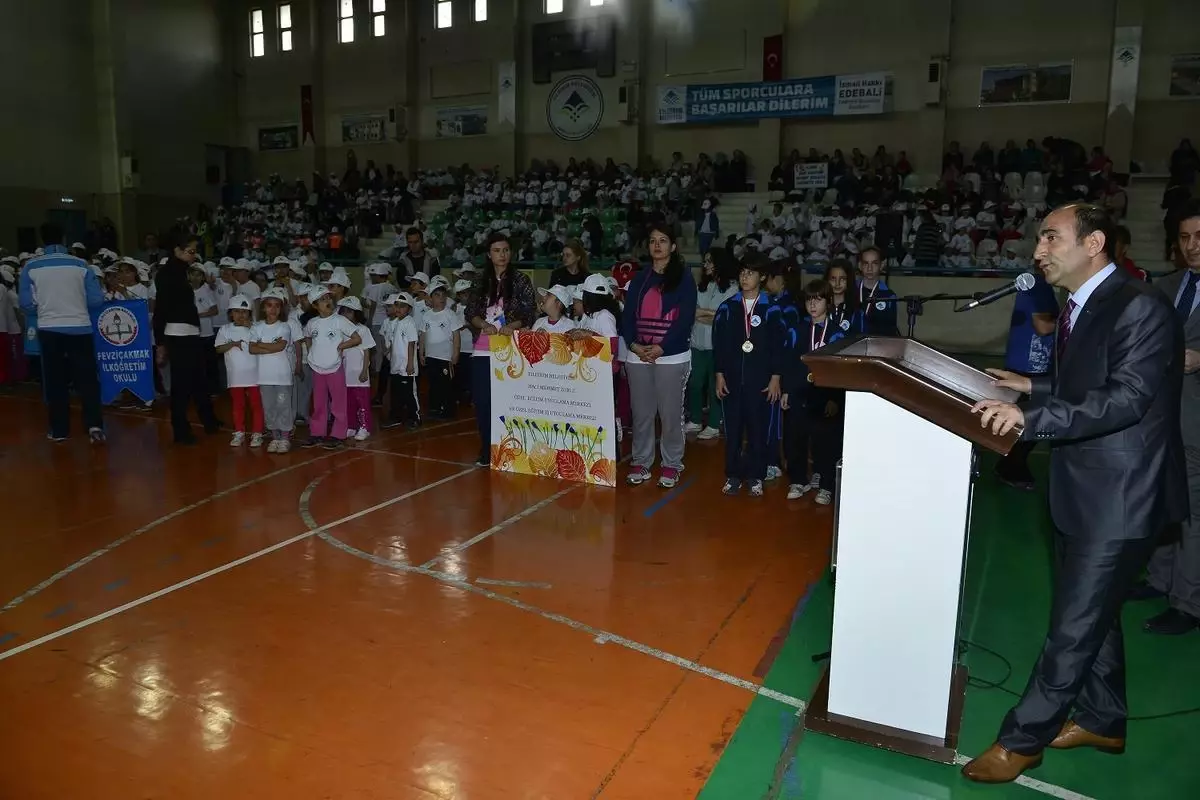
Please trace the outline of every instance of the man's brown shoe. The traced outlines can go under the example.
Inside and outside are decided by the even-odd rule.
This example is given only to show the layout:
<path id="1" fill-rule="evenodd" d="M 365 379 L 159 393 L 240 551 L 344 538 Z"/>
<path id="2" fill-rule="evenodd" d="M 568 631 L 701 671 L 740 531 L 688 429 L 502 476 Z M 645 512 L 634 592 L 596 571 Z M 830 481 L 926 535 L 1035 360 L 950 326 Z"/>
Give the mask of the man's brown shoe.
<path id="1" fill-rule="evenodd" d="M 1059 733 L 1049 746 L 1056 749 L 1072 749 L 1082 747 L 1092 747 L 1103 753 L 1112 754 L 1122 754 L 1125 750 L 1125 738 L 1106 737 L 1091 733 L 1072 721 L 1067 721 Z"/>
<path id="2" fill-rule="evenodd" d="M 985 783 L 1006 783 L 1015 780 L 1026 770 L 1036 767 L 1042 763 L 1043 757 L 1041 753 L 1031 756 L 1022 755 L 1007 750 L 998 743 L 994 743 L 988 750 L 964 766 L 961 773 L 970 780 Z"/>

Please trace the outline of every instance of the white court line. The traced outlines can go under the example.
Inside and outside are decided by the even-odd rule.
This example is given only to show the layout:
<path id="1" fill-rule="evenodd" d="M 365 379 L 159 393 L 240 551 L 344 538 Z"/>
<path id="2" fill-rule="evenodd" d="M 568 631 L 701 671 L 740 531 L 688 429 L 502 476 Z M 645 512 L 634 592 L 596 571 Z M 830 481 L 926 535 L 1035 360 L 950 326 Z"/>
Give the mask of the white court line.
<path id="1" fill-rule="evenodd" d="M 411 454 L 387 450 L 354 447 L 354 451 L 374 454 L 395 456 L 410 459 L 457 466 L 475 466 L 473 462 L 458 461 Z"/>
<path id="2" fill-rule="evenodd" d="M 340 454 L 356 452 L 356 449 L 347 448 L 346 450 L 327 453 L 271 472 L 221 491 L 162 516 L 144 525 L 74 562 L 7 603 L 0 610 L 0 614 L 11 610 L 95 560 L 151 530 L 195 509 L 251 486 L 288 472 Z M 430 430 L 457 424 L 470 420 L 456 420 L 430 426 Z M 412 433 L 407 431 L 395 433 Z"/>
<path id="3" fill-rule="evenodd" d="M 466 475 L 473 473 L 477 470 L 473 466 L 395 497 L 257 551 L 144 596 L 21 645 L 0 653 L 1 661 L 88 627 L 214 576 L 336 527 L 420 494 Z"/>
<path id="4" fill-rule="evenodd" d="M 1057 785 L 1045 782 L 1023 775 L 1016 779 L 1014 783 L 1060 800 L 1094 800 L 1094 798 Z M 955 764 L 961 766 L 966 765 L 973 758 L 961 754 L 955 757 Z"/>

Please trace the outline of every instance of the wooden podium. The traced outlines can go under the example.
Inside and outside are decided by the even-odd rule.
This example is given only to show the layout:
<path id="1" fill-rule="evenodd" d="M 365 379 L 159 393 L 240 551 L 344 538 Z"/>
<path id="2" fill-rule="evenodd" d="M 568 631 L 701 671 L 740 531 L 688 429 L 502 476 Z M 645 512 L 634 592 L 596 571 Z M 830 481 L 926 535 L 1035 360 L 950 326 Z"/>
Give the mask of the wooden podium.
<path id="1" fill-rule="evenodd" d="M 990 376 L 916 341 L 888 336 L 841 340 L 803 357 L 817 385 L 846 389 L 844 446 L 836 499 L 834 554 L 836 579 L 830 663 L 806 710 L 806 729 L 947 763 L 955 759 L 967 670 L 957 663 L 957 637 L 971 504 L 975 445 L 1006 455 L 1019 436 L 1019 429 L 1002 438 L 982 428 L 971 407 L 983 397 L 1015 401 L 1018 393 L 994 387 Z"/>

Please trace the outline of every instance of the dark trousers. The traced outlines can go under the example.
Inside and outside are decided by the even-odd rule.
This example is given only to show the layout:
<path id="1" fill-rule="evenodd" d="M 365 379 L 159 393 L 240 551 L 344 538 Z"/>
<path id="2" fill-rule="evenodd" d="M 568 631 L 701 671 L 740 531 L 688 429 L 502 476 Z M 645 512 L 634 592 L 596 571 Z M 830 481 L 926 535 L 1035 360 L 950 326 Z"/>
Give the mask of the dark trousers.
<path id="1" fill-rule="evenodd" d="M 395 422 L 406 422 L 411 423 L 420 421 L 416 376 L 393 374 L 390 377 L 390 419 Z"/>
<path id="2" fill-rule="evenodd" d="M 186 441 L 193 437 L 188 419 L 188 406 L 194 405 L 200 420 L 206 430 L 215 431 L 219 425 L 214 412 L 208 390 L 204 344 L 205 340 L 198 336 L 164 336 L 163 343 L 167 349 L 171 382 L 170 391 L 171 420 L 175 442 Z"/>
<path id="3" fill-rule="evenodd" d="M 390 361 L 385 349 L 385 353 L 382 358 L 381 365 L 377 381 L 377 386 L 375 394 L 375 401 L 382 404 L 385 398 L 390 382 L 391 374 L 390 365 Z"/>
<path id="4" fill-rule="evenodd" d="M 1125 737 L 1127 716 L 1123 637 L 1120 622 L 1120 609 L 1149 556 L 1155 540 L 1090 541 L 1080 536 L 1068 536 L 1055 532 L 1055 573 L 1049 631 L 1022 698 L 1003 720 L 997 741 L 1008 750 L 1025 755 L 1038 754 L 1053 740 L 1074 708 L 1073 721 L 1088 731 L 1104 737 Z"/>
<path id="5" fill-rule="evenodd" d="M 455 400 L 453 384 L 453 379 L 450 373 L 450 362 L 442 359 L 426 358 L 425 374 L 428 378 L 429 393 L 428 402 L 431 416 L 442 417 L 452 417 L 455 410 Z"/>
<path id="6" fill-rule="evenodd" d="M 734 480 L 759 481 L 765 479 L 767 463 L 768 431 L 772 410 L 765 394 L 755 389 L 745 389 L 738 387 L 730 392 L 722 401 L 722 406 L 726 429 L 726 478 Z M 745 453 L 743 457 L 743 437 L 745 441 Z"/>
<path id="7" fill-rule="evenodd" d="M 836 465 L 841 456 L 843 433 L 843 419 L 840 414 L 833 417 L 825 417 L 822 409 L 808 409 L 801 407 L 786 411 L 784 426 L 785 434 L 785 456 L 787 463 L 789 484 L 807 484 L 812 472 L 820 475 L 820 488 L 830 491 L 834 489 Z M 810 451 L 811 455 L 811 474 L 809 467 Z"/>
<path id="8" fill-rule="evenodd" d="M 211 395 L 217 394 L 222 389 L 219 366 L 224 360 L 215 352 L 215 335 L 211 337 L 201 337 L 202 347 L 205 353 L 205 376 L 207 392 Z"/>
<path id="9" fill-rule="evenodd" d="M 471 402 L 473 376 L 472 371 L 472 365 L 473 357 L 471 353 L 460 353 L 453 381 L 453 387 L 458 402 L 463 403 Z"/>
<path id="10" fill-rule="evenodd" d="M 471 390 L 480 442 L 480 461 L 490 462 L 491 452 L 490 440 L 491 436 L 491 399 L 490 395 L 491 383 L 491 361 L 490 356 L 471 356 L 472 386 Z"/>
<path id="11" fill-rule="evenodd" d="M 93 341 L 91 333 L 77 335 L 39 329 L 38 336 L 40 348 L 44 398 L 48 409 L 49 433 L 56 437 L 67 437 L 70 431 L 69 389 L 73 386 L 79 394 L 82 406 L 82 420 L 85 429 L 102 428 L 99 381 Z"/>
<path id="12" fill-rule="evenodd" d="M 1185 444 L 1185 454 L 1189 500 L 1192 516 L 1182 524 L 1178 537 L 1160 545 L 1154 552 L 1149 563 L 1147 580 L 1151 586 L 1167 594 L 1172 608 L 1200 619 L 1200 448 Z"/>

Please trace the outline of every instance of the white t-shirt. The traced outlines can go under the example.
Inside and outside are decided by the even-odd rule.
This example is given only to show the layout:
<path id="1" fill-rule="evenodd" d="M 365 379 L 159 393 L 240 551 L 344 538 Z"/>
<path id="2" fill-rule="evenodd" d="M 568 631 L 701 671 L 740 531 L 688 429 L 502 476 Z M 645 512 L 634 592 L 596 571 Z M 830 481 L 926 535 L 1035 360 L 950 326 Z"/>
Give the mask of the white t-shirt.
<path id="1" fill-rule="evenodd" d="M 387 308 L 383 304 L 384 298 L 398 291 L 395 286 L 388 281 L 377 284 L 373 283 L 364 287 L 362 295 L 374 304 L 374 309 L 370 321 L 371 326 L 379 328 L 387 318 Z"/>
<path id="2" fill-rule="evenodd" d="M 409 343 L 418 341 L 418 330 L 411 314 L 403 319 L 393 319 L 388 331 L 389 361 L 392 374 L 397 375 L 408 375 L 408 347 Z M 416 364 L 414 364 L 413 376 L 417 374 Z"/>
<path id="3" fill-rule="evenodd" d="M 343 362 L 345 370 L 347 387 L 370 387 L 369 373 L 366 381 L 359 380 L 368 351 L 377 345 L 368 327 L 364 325 L 356 325 L 355 329 L 361 339 L 361 343 L 354 347 L 343 350 Z"/>
<path id="4" fill-rule="evenodd" d="M 212 290 L 215 296 L 218 310 L 218 315 L 214 319 L 218 323 L 222 323 L 227 320 L 227 314 L 229 302 L 234 295 L 234 287 L 222 280 L 217 280 Z"/>
<path id="5" fill-rule="evenodd" d="M 533 331 L 543 330 L 555 333 L 566 333 L 578 327 L 575 322 L 565 316 L 560 317 L 556 322 L 551 322 L 548 316 L 543 316 L 534 321 Z"/>
<path id="6" fill-rule="evenodd" d="M 219 346 L 233 342 L 241 342 L 241 346 L 229 348 L 224 354 L 227 377 L 227 385 L 231 388 L 255 387 L 259 385 L 258 376 L 258 357 L 249 353 L 249 343 L 254 340 L 252 327 L 235 325 L 231 322 L 220 327 L 213 346 Z"/>
<path id="7" fill-rule="evenodd" d="M 419 319 L 418 329 L 424 337 L 424 349 L 426 357 L 448 361 L 451 357 L 455 334 L 462 326 L 461 317 L 448 306 L 439 311 L 435 311 L 427 307 Z"/>
<path id="8" fill-rule="evenodd" d="M 308 364 L 316 374 L 331 374 L 342 368 L 342 355 L 337 349 L 341 343 L 354 335 L 357 327 L 350 320 L 339 314 L 332 314 L 328 317 L 314 317 L 308 323 L 305 329 L 305 337 L 310 340 L 308 346 Z"/>
<path id="9" fill-rule="evenodd" d="M 194 293 L 195 305 L 198 312 L 202 314 L 207 311 L 216 307 L 216 296 L 212 289 L 206 285 L 201 285 Z M 213 336 L 215 331 L 214 321 L 218 320 L 216 316 L 201 316 L 199 320 L 200 324 L 200 335 L 205 338 Z"/>
<path id="10" fill-rule="evenodd" d="M 580 321 L 577 328 L 589 330 L 602 337 L 611 338 L 619 336 L 615 318 L 611 312 L 601 309 L 593 315 L 585 315 Z"/>
<path id="11" fill-rule="evenodd" d="M 252 281 L 248 281 L 245 283 L 239 284 L 236 289 L 236 294 L 241 294 L 250 300 L 255 301 L 259 299 L 261 295 L 261 291 L 256 283 Z"/>
<path id="12" fill-rule="evenodd" d="M 261 320 L 253 326 L 253 341 L 264 344 L 270 344 L 283 340 L 289 344 L 278 353 L 258 354 L 258 386 L 287 386 L 292 384 L 294 368 L 294 350 L 292 344 L 294 340 L 294 330 L 289 322 L 277 321 L 271 324 Z"/>

